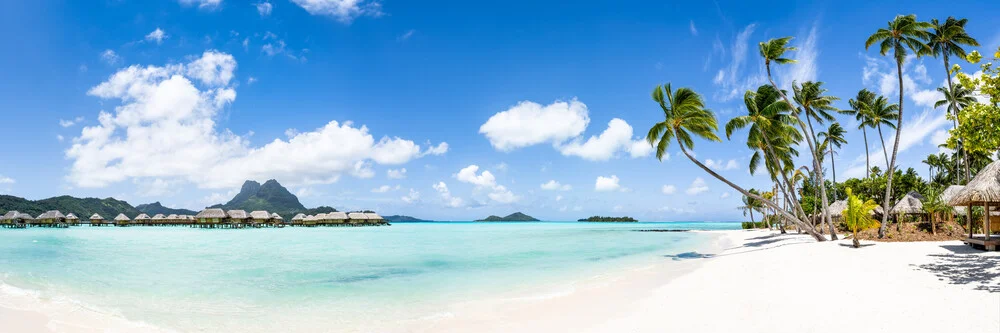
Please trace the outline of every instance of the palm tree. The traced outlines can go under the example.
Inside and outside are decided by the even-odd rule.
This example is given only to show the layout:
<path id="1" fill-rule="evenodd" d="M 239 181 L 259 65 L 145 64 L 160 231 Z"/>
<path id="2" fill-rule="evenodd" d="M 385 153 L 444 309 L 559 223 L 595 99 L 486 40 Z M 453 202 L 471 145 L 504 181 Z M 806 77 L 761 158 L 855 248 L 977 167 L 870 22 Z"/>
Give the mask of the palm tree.
<path id="1" fill-rule="evenodd" d="M 897 120 L 897 127 L 891 160 L 888 164 L 886 192 L 884 199 L 884 210 L 888 212 L 891 199 L 893 174 L 899 144 L 901 124 L 903 115 L 903 101 L 904 89 L 902 67 L 908 53 L 907 48 L 914 52 L 918 56 L 932 54 L 931 48 L 923 42 L 930 39 L 932 35 L 925 30 L 933 27 L 930 23 L 917 21 L 914 14 L 909 15 L 898 15 L 893 20 L 888 22 L 888 27 L 879 29 L 872 35 L 868 37 L 865 43 L 866 50 L 875 43 L 880 43 L 880 52 L 884 57 L 891 49 L 896 60 L 899 92 L 899 116 Z M 883 214 L 883 220 L 879 230 L 879 238 L 884 238 L 887 218 L 889 214 Z"/>
<path id="2" fill-rule="evenodd" d="M 877 129 L 881 143 L 886 165 L 889 166 L 889 159 L 887 149 L 881 129 L 883 125 L 896 130 L 897 124 L 893 120 L 900 122 L 899 106 L 896 104 L 889 104 L 888 99 L 883 96 L 877 96 L 874 100 L 868 107 L 868 116 L 866 125 Z"/>
<path id="3" fill-rule="evenodd" d="M 787 219 L 798 225 L 818 241 L 826 241 L 825 237 L 815 231 L 812 227 L 786 211 L 772 201 L 765 199 L 759 195 L 751 193 L 718 174 L 693 157 L 687 149 L 693 149 L 694 143 L 693 136 L 712 141 L 721 141 L 717 135 L 718 125 L 714 113 L 706 108 L 701 96 L 689 88 L 679 88 L 673 92 L 669 83 L 664 86 L 657 86 L 652 93 L 652 97 L 659 105 L 664 116 L 663 121 L 655 123 L 648 132 L 646 139 L 649 144 L 655 145 L 656 157 L 661 160 L 666 154 L 671 141 L 676 141 L 683 154 L 690 160 L 706 172 L 744 195 L 755 199 L 777 212 Z"/>
<path id="4" fill-rule="evenodd" d="M 940 160 L 938 159 L 938 155 L 932 154 L 930 154 L 923 160 L 921 162 L 928 165 L 928 169 L 929 171 L 928 175 L 930 180 L 933 181 L 934 177 L 934 173 L 933 171 L 936 166 L 940 164 Z"/>
<path id="5" fill-rule="evenodd" d="M 931 19 L 932 31 L 928 44 L 931 52 L 935 57 L 942 56 L 948 84 L 948 92 L 954 92 L 956 88 L 953 83 L 949 62 L 949 56 L 955 56 L 961 59 L 966 59 L 967 54 L 961 45 L 975 46 L 981 45 L 973 38 L 966 33 L 965 26 L 968 21 L 967 19 L 956 19 L 953 17 L 948 17 L 943 24 L 936 19 Z M 949 115 L 954 110 L 953 126 L 957 128 L 958 103 L 956 99 L 950 99 L 950 106 L 948 109 Z M 963 160 L 966 160 L 966 182 L 970 177 L 970 173 L 968 169 L 967 156 L 963 156 Z M 944 93 L 943 89 L 939 88 L 938 90 Z M 935 103 L 935 107 L 940 106 Z"/>
<path id="6" fill-rule="evenodd" d="M 842 148 L 842 145 L 847 143 L 845 138 L 846 132 L 842 126 L 839 123 L 835 122 L 829 125 L 827 131 L 819 133 L 819 137 L 824 139 L 823 145 L 828 147 L 830 154 L 833 183 L 836 189 L 836 172 L 834 158 L 834 147 L 838 148 Z M 836 193 L 834 193 L 834 200 L 837 199 Z"/>
<path id="7" fill-rule="evenodd" d="M 762 208 L 757 200 L 751 197 L 747 196 L 743 196 L 742 200 L 743 206 L 737 208 L 742 210 L 745 217 L 748 212 L 751 220 L 751 225 L 756 225 L 756 222 L 753 213 L 755 210 L 759 210 Z M 752 188 L 748 191 L 755 194 L 759 194 L 759 192 L 755 189 Z"/>
<path id="8" fill-rule="evenodd" d="M 941 92 L 945 99 L 937 101 L 934 106 L 937 108 L 948 104 L 948 115 L 954 115 L 951 119 L 953 120 L 953 128 L 958 128 L 958 112 L 977 101 L 973 95 L 972 91 L 961 85 L 951 85 L 947 88 L 938 86 L 937 91 Z M 962 147 L 961 141 L 956 149 L 962 150 L 963 156 L 962 161 L 966 162 L 966 183 L 969 180 L 970 174 L 968 163 L 968 157 Z M 959 159 L 955 159 L 956 170 L 958 170 L 960 163 Z M 958 184 L 957 176 L 955 180 Z"/>
<path id="9" fill-rule="evenodd" d="M 765 62 L 765 67 L 769 81 L 774 88 L 779 91 L 781 96 L 788 106 L 794 110 L 793 105 L 784 92 L 775 83 L 771 70 L 771 63 L 782 64 L 786 64 L 795 63 L 794 59 L 784 57 L 784 53 L 796 50 L 796 48 L 788 46 L 788 42 L 793 38 L 791 37 L 775 38 L 759 44 L 759 51 Z M 808 131 L 804 122 L 802 122 L 797 113 L 792 113 L 796 121 L 803 132 L 810 134 L 805 135 L 813 160 L 813 170 L 822 170 L 819 160 L 820 153 L 817 149 L 817 144 L 812 136 L 812 132 Z M 820 186 L 822 208 L 824 219 L 830 228 L 831 238 L 837 240 L 828 208 L 829 204 L 827 198 L 825 186 Z M 822 173 L 816 171 L 818 183 L 825 184 Z"/>
<path id="10" fill-rule="evenodd" d="M 846 192 L 848 197 L 847 202 L 847 207 L 843 213 L 844 219 L 844 223 L 853 231 L 853 248 L 860 248 L 860 242 L 857 234 L 858 230 L 863 230 L 871 228 L 879 224 L 871 216 L 870 212 L 879 205 L 872 200 L 863 201 L 852 193 L 851 189 L 847 187 Z"/>
<path id="11" fill-rule="evenodd" d="M 931 227 L 932 234 L 936 236 L 936 215 L 939 213 L 946 212 L 952 208 L 942 201 L 939 190 L 932 188 L 924 200 L 923 207 L 924 211 L 928 213 Z"/>
<path id="12" fill-rule="evenodd" d="M 854 115 L 858 123 L 858 129 L 862 129 L 865 148 L 866 170 L 870 170 L 871 166 L 870 165 L 869 150 L 866 131 L 869 126 L 871 115 L 870 106 L 873 102 L 875 98 L 875 94 L 867 89 L 861 89 L 855 98 L 847 101 L 853 110 L 844 110 L 844 114 Z"/>

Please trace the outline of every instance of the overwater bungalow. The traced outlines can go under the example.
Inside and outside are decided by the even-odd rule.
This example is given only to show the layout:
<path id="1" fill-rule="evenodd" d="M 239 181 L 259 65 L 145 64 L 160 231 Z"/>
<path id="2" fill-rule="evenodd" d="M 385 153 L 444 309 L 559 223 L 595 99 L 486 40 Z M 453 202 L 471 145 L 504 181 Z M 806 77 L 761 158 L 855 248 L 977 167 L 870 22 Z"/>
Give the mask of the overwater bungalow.
<path id="1" fill-rule="evenodd" d="M 315 226 L 318 222 L 319 218 L 318 220 L 317 216 L 311 215 L 307 215 L 303 220 L 303 225 L 308 226 Z"/>
<path id="2" fill-rule="evenodd" d="M 348 219 L 351 224 L 359 225 L 363 225 L 367 223 L 368 217 L 363 213 L 355 212 L 353 213 L 348 213 Z"/>
<path id="3" fill-rule="evenodd" d="M 196 215 L 195 218 L 198 224 L 212 225 L 222 223 L 227 217 L 226 213 L 222 209 L 216 208 L 209 208 L 203 210 Z"/>
<path id="4" fill-rule="evenodd" d="M 0 217 L 0 223 L 12 224 L 13 222 L 19 214 L 19 212 L 17 211 L 8 211 L 7 213 L 1 216 Z"/>
<path id="5" fill-rule="evenodd" d="M 153 226 L 154 225 L 163 225 L 168 223 L 165 215 L 161 214 L 156 214 L 151 218 Z"/>
<path id="6" fill-rule="evenodd" d="M 339 225 L 343 225 L 347 223 L 348 221 L 348 216 L 346 213 L 340 212 L 333 212 L 326 215 L 329 222 L 330 223 Z"/>
<path id="7" fill-rule="evenodd" d="M 114 222 L 116 226 L 127 226 L 131 224 L 131 220 L 125 215 L 121 213 L 114 218 Z"/>
<path id="8" fill-rule="evenodd" d="M 35 223 L 42 225 L 55 225 L 62 224 L 66 222 L 66 216 L 58 210 L 53 210 L 45 212 L 37 217 Z"/>
<path id="9" fill-rule="evenodd" d="M 144 213 L 141 213 L 141 214 L 137 216 L 133 219 L 133 223 L 135 224 L 144 225 L 151 225 L 152 223 L 152 218 L 148 215 Z"/>
<path id="10" fill-rule="evenodd" d="M 19 211 L 9 211 L 0 217 L 0 225 L 6 228 L 26 228 L 26 221 L 22 217 L 22 215 L 27 215 L 17 212 Z"/>
<path id="11" fill-rule="evenodd" d="M 105 224 L 105 222 L 104 218 L 100 215 L 96 213 L 92 215 L 91 215 L 89 219 L 89 222 L 91 226 L 101 226 Z"/>
<path id="12" fill-rule="evenodd" d="M 976 235 L 974 231 L 976 229 L 971 218 L 969 220 L 969 237 L 965 242 L 973 247 L 988 250 L 1000 250 L 1000 237 L 992 237 L 993 232 L 1000 230 L 1000 216 L 994 216 L 992 213 L 995 208 L 1000 205 L 1000 161 L 994 161 L 981 170 L 967 185 L 951 198 L 948 204 L 954 207 L 962 207 L 983 206 L 985 211 L 981 228 L 983 232 L 982 236 Z"/>
<path id="13" fill-rule="evenodd" d="M 302 213 L 299 213 L 294 216 L 291 220 L 291 224 L 295 225 L 299 225 L 303 224 L 306 217 L 306 215 Z"/>
<path id="14" fill-rule="evenodd" d="M 365 213 L 368 222 L 371 223 L 377 224 L 381 224 L 385 223 L 385 222 L 384 218 L 379 215 L 375 213 Z"/>
<path id="15" fill-rule="evenodd" d="M 230 210 L 226 212 L 227 218 L 227 222 L 232 225 L 237 226 L 241 226 L 249 222 L 249 216 L 246 211 L 242 210 Z"/>
<path id="16" fill-rule="evenodd" d="M 66 215 L 65 219 L 67 224 L 72 225 L 78 225 L 80 221 L 79 217 L 77 217 L 74 213 L 70 213 Z"/>
<path id="17" fill-rule="evenodd" d="M 284 222 L 283 218 L 278 214 L 276 213 L 272 213 L 271 216 L 271 222 L 277 224 L 283 224 Z"/>
<path id="18" fill-rule="evenodd" d="M 26 213 L 18 213 L 16 217 L 15 218 L 15 223 L 22 224 L 30 224 L 35 222 L 35 219 L 30 215 Z"/>
<path id="19" fill-rule="evenodd" d="M 250 224 L 256 226 L 266 225 L 271 223 L 271 215 L 266 211 L 252 211 L 249 215 Z"/>

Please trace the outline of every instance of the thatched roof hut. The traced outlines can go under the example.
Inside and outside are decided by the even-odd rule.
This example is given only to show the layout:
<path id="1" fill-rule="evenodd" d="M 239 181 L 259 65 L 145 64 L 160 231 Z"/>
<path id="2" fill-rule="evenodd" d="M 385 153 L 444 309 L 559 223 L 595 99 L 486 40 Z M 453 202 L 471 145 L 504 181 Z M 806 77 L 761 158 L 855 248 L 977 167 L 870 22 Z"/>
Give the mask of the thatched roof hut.
<path id="1" fill-rule="evenodd" d="M 121 213 L 114 218 L 115 223 L 116 222 L 129 222 L 132 220 L 125 215 Z"/>
<path id="2" fill-rule="evenodd" d="M 149 222 L 152 220 L 150 216 L 144 213 L 139 214 L 141 215 L 136 216 L 133 220 L 136 222 Z"/>
<path id="3" fill-rule="evenodd" d="M 291 220 L 292 223 L 301 223 L 305 221 L 306 215 L 302 213 L 298 213 L 300 214 L 296 214 Z"/>
<path id="4" fill-rule="evenodd" d="M 958 206 L 981 205 L 985 203 L 1000 203 L 1000 161 L 996 161 L 991 163 L 981 170 L 965 187 L 952 197 L 948 204 L 952 206 Z"/>
<path id="5" fill-rule="evenodd" d="M 266 211 L 252 211 L 249 215 L 251 219 L 256 220 L 265 221 L 270 219 L 271 215 Z"/>
<path id="6" fill-rule="evenodd" d="M 70 223 L 77 223 L 81 220 L 73 213 L 69 213 L 65 216 L 65 220 Z"/>
<path id="7" fill-rule="evenodd" d="M 41 222 L 61 222 L 65 220 L 66 216 L 58 210 L 51 210 L 39 215 L 36 219 Z"/>
<path id="8" fill-rule="evenodd" d="M 920 199 L 911 192 L 904 197 L 892 208 L 891 213 L 894 214 L 923 214 L 924 212 L 922 203 Z"/>
<path id="9" fill-rule="evenodd" d="M 5 221 L 11 221 L 16 219 L 20 213 L 17 211 L 9 211 L 1 217 L 0 216 L 0 220 Z"/>
<path id="10" fill-rule="evenodd" d="M 343 222 L 347 220 L 348 219 L 348 215 L 346 213 L 342 212 L 333 212 L 328 214 L 328 219 L 335 221 Z"/>
<path id="11" fill-rule="evenodd" d="M 944 190 L 940 195 L 940 198 L 944 203 L 949 204 L 952 199 L 960 192 L 965 188 L 965 186 L 959 185 L 951 185 Z M 967 214 L 967 209 L 963 206 L 953 207 L 955 213 L 963 216 Z"/>
<path id="12" fill-rule="evenodd" d="M 847 207 L 847 200 L 839 200 L 833 202 L 829 204 L 830 217 L 837 218 L 842 217 L 844 211 Z"/>
<path id="13" fill-rule="evenodd" d="M 249 218 L 249 216 L 245 210 L 230 210 L 226 212 L 226 214 L 230 220 L 240 221 L 245 220 Z"/>
<path id="14" fill-rule="evenodd" d="M 92 215 L 91 215 L 89 219 L 89 221 L 94 222 L 103 222 L 104 220 L 104 218 L 100 215 L 96 213 Z"/>
<path id="15" fill-rule="evenodd" d="M 271 213 L 270 219 L 271 217 L 272 222 L 278 222 L 280 223 L 285 221 L 283 219 L 279 214 L 275 213 Z"/>
<path id="16" fill-rule="evenodd" d="M 24 222 L 29 222 L 34 221 L 34 219 L 31 215 L 24 213 L 20 213 L 16 216 L 15 220 L 20 220 Z"/>
<path id="17" fill-rule="evenodd" d="M 353 213 L 349 213 L 347 217 L 351 220 L 355 220 L 360 222 L 367 221 L 368 217 L 363 213 L 360 213 L 357 212 Z"/>
<path id="18" fill-rule="evenodd" d="M 222 209 L 216 208 L 209 208 L 201 211 L 194 217 L 197 219 L 220 219 L 226 217 L 226 213 Z"/>
<path id="19" fill-rule="evenodd" d="M 384 221 L 383 217 L 380 216 L 380 215 L 373 213 L 365 213 L 366 216 L 369 221 L 381 222 Z"/>

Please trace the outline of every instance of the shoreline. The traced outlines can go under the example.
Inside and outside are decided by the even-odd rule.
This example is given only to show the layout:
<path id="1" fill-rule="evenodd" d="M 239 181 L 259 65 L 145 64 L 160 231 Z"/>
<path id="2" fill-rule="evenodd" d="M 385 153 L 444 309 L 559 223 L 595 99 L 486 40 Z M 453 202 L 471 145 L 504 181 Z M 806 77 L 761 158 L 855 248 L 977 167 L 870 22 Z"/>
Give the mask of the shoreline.
<path id="1" fill-rule="evenodd" d="M 660 332 L 664 331 L 739 332 L 797 332 L 890 331 L 937 332 L 947 329 L 958 331 L 1000 331 L 1000 253 L 977 252 L 958 242 L 887 243 L 863 241 L 863 249 L 849 248 L 850 241 L 816 243 L 808 235 L 755 230 L 692 231 L 715 236 L 689 252 L 666 256 L 662 262 L 608 271 L 555 286 L 548 285 L 454 303 L 411 319 L 365 325 L 358 332 L 540 332 L 563 331 L 588 332 Z M 0 283 L 0 319 L 16 332 L 171 332 L 165 329 L 64 301 L 39 298 L 35 293 Z M 823 319 L 835 313 L 836 325 Z M 855 314 L 850 318 L 839 315 L 846 312 Z M 929 320 L 925 318 L 945 318 L 949 320 Z M 973 276 L 977 269 L 985 271 Z"/>

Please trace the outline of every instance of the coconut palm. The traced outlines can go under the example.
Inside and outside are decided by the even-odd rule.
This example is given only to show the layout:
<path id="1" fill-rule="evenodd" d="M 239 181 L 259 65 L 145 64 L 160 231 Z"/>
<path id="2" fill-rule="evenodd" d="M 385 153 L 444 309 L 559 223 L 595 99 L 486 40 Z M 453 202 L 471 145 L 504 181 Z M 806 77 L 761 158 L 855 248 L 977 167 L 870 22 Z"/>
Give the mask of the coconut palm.
<path id="1" fill-rule="evenodd" d="M 883 96 L 877 96 L 870 106 L 866 125 L 877 129 L 881 143 L 886 165 L 889 166 L 889 158 L 882 131 L 883 125 L 889 128 L 896 129 L 898 124 L 892 121 L 899 121 L 900 114 L 898 113 L 899 107 L 897 104 L 889 104 L 888 99 Z"/>
<path id="2" fill-rule="evenodd" d="M 780 90 L 773 78 L 771 70 L 771 63 L 782 64 L 786 64 L 795 63 L 794 59 L 784 57 L 784 53 L 796 50 L 796 48 L 787 46 L 792 37 L 783 37 L 767 40 L 769 41 L 759 43 L 759 50 L 760 54 L 764 59 L 765 67 L 769 81 L 774 88 L 779 91 L 782 98 L 789 106 L 794 109 L 792 102 L 788 99 L 787 94 Z M 803 132 L 808 133 L 805 137 L 813 159 L 813 170 L 822 170 L 819 160 L 820 153 L 811 132 L 807 130 L 804 122 L 799 118 L 797 113 L 792 113 L 796 121 Z M 824 219 L 830 228 L 831 238 L 836 240 L 837 236 L 834 231 L 828 208 L 829 204 L 827 198 L 825 186 L 820 186 L 822 208 Z M 816 172 L 817 178 L 817 183 L 821 184 L 825 183 L 821 172 Z M 807 114 L 810 110 L 806 110 Z"/>
<path id="3" fill-rule="evenodd" d="M 749 213 L 752 225 L 757 225 L 753 214 L 755 210 L 756 211 L 762 211 L 763 207 L 761 203 L 755 199 L 751 197 L 747 196 L 743 196 L 742 200 L 743 206 L 737 208 L 743 210 L 744 217 Z M 748 191 L 755 194 L 760 194 L 756 189 L 751 189 Z"/>
<path id="4" fill-rule="evenodd" d="M 867 89 L 863 89 L 859 91 L 854 99 L 850 99 L 848 102 L 852 109 L 850 110 L 844 110 L 843 113 L 854 116 L 858 124 L 857 129 L 862 129 L 865 148 L 866 170 L 870 170 L 869 145 L 867 141 L 867 131 L 870 115 L 870 106 L 873 102 L 875 98 L 875 94 Z"/>
<path id="5" fill-rule="evenodd" d="M 679 88 L 674 92 L 669 83 L 664 86 L 657 86 L 652 93 L 653 100 L 659 104 L 663 114 L 663 120 L 653 125 L 648 132 L 646 139 L 649 144 L 655 145 L 656 157 L 661 160 L 666 156 L 671 141 L 676 141 L 679 147 L 686 157 L 706 172 L 744 195 L 761 201 L 762 203 L 798 225 L 818 241 L 826 241 L 825 237 L 817 232 L 809 225 L 785 211 L 773 202 L 765 199 L 759 195 L 751 193 L 718 174 L 693 157 L 688 150 L 693 149 L 695 137 L 711 141 L 721 141 L 717 135 L 718 125 L 714 113 L 706 108 L 701 96 L 689 88 Z"/>
<path id="6" fill-rule="evenodd" d="M 928 213 L 931 227 L 932 234 L 936 235 L 936 216 L 940 213 L 947 212 L 951 207 L 944 203 L 940 196 L 941 193 L 937 189 L 931 188 L 927 196 L 924 197 L 923 206 L 924 211 Z"/>
<path id="7" fill-rule="evenodd" d="M 837 182 L 836 179 L 836 172 L 834 158 L 834 147 L 838 148 L 842 148 L 842 145 L 847 143 L 845 138 L 846 132 L 842 126 L 838 123 L 834 121 L 825 132 L 821 132 L 817 135 L 824 140 L 823 144 L 829 149 L 830 154 L 832 175 L 834 187 L 836 187 Z M 836 200 L 836 192 L 833 199 Z"/>
<path id="8" fill-rule="evenodd" d="M 928 175 L 930 180 L 933 181 L 934 177 L 934 168 L 940 164 L 940 160 L 938 159 L 938 155 L 930 154 L 925 159 L 920 162 L 928 165 L 928 171 L 929 171 Z"/>
<path id="9" fill-rule="evenodd" d="M 953 84 L 952 75 L 949 63 L 949 57 L 954 56 L 964 60 L 968 57 L 966 52 L 962 46 L 979 46 L 980 44 L 973 38 L 966 33 L 965 26 L 968 21 L 967 19 L 956 19 L 953 17 L 949 17 L 942 23 L 936 19 L 932 19 L 930 23 L 933 27 L 928 45 L 932 53 L 935 57 L 942 56 L 947 79 L 948 86 L 946 90 L 941 87 L 938 90 L 946 94 L 946 99 L 949 103 L 948 113 L 956 115 L 953 119 L 953 127 L 958 128 L 957 114 L 960 109 L 960 104 L 957 99 L 948 97 L 948 93 L 954 92 L 957 93 L 956 88 L 962 88 Z M 971 177 L 968 167 L 967 156 L 963 155 L 963 160 L 966 160 L 966 182 Z M 937 103 L 934 107 L 938 107 Z"/>
<path id="10" fill-rule="evenodd" d="M 848 197 L 847 202 L 847 208 L 843 211 L 844 223 L 852 230 L 853 236 L 853 248 L 860 248 L 860 243 L 857 232 L 860 230 L 864 230 L 872 228 L 878 225 L 878 222 L 872 217 L 870 212 L 876 208 L 878 204 L 872 200 L 863 201 L 857 196 L 853 194 L 851 188 L 847 188 L 846 191 Z"/>
<path id="11" fill-rule="evenodd" d="M 908 53 L 907 48 L 917 56 L 933 54 L 931 48 L 923 42 L 931 39 L 931 34 L 925 30 L 934 27 L 930 23 L 917 21 L 916 16 L 912 15 L 899 15 L 889 22 L 887 28 L 881 28 L 866 39 L 865 46 L 866 50 L 872 45 L 879 43 L 880 52 L 884 57 L 891 49 L 897 66 L 899 105 L 899 116 L 897 120 L 897 129 L 893 149 L 892 157 L 887 165 L 887 179 L 886 194 L 884 198 L 884 208 L 888 213 L 891 199 L 893 174 L 899 144 L 901 123 L 903 115 L 903 103 L 904 87 L 902 70 L 903 64 Z M 884 239 L 886 222 L 889 214 L 884 214 L 882 223 L 879 229 L 879 237 Z"/>
<path id="12" fill-rule="evenodd" d="M 948 114 L 956 116 L 949 117 L 953 120 L 953 128 L 957 128 L 958 124 L 957 115 L 960 110 L 965 108 L 977 101 L 972 91 L 961 85 L 949 85 L 949 87 L 938 87 L 937 91 L 941 92 L 945 99 L 937 101 L 934 106 L 937 108 L 947 105 Z M 966 161 L 966 182 L 969 180 L 970 174 L 968 166 L 968 157 L 965 152 L 961 147 L 961 141 L 959 141 L 957 149 L 962 150 L 963 156 L 962 161 Z M 957 171 L 961 161 L 957 158 L 955 161 L 956 167 Z M 957 177 L 954 181 L 958 182 Z"/>

